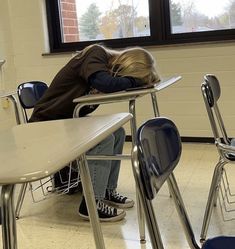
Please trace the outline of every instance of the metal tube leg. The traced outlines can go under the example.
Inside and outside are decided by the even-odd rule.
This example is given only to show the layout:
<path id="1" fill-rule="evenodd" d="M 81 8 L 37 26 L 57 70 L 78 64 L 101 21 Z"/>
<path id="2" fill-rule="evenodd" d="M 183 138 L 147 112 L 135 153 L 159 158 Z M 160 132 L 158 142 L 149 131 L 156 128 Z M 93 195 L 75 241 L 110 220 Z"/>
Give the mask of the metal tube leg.
<path id="1" fill-rule="evenodd" d="M 156 93 L 151 93 L 152 104 L 154 112 L 154 116 L 157 117 L 161 116 L 160 115 L 160 114 L 157 102 Z"/>
<path id="2" fill-rule="evenodd" d="M 140 242 L 142 243 L 146 243 L 145 230 L 145 218 L 143 214 L 143 209 L 142 205 L 140 201 L 140 195 L 137 185 L 136 188 L 136 199 L 138 220 L 140 237 Z M 129 103 L 129 111 L 133 116 L 133 117 L 130 122 L 131 124 L 132 143 L 133 148 L 135 146 L 136 138 L 137 127 L 136 122 L 135 102 L 135 100 L 130 100 Z"/>
<path id="3" fill-rule="evenodd" d="M 174 203 L 176 208 L 183 227 L 186 237 L 186 238 L 191 249 L 200 249 L 200 248 L 197 244 L 191 224 L 187 214 L 186 208 L 185 208 L 183 200 L 181 196 L 179 188 L 173 173 L 170 174 L 168 180 L 168 185 L 173 197 Z"/>
<path id="4" fill-rule="evenodd" d="M 133 158 L 136 158 L 137 153 L 136 146 L 133 151 L 132 166 L 134 176 L 137 189 L 138 189 L 139 197 L 140 202 L 142 203 L 143 213 L 145 216 L 146 221 L 152 248 L 155 249 L 164 249 L 160 233 L 157 222 L 152 205 L 152 202 L 146 198 L 144 191 L 144 188 L 141 180 L 140 171 L 139 167 L 140 167 L 139 163 Z"/>
<path id="5" fill-rule="evenodd" d="M 18 197 L 16 207 L 15 216 L 16 214 L 16 219 L 19 219 L 21 209 L 24 199 L 25 196 L 28 183 L 23 183 L 25 184 L 22 184 Z"/>
<path id="6" fill-rule="evenodd" d="M 80 174 L 83 190 L 83 191 L 87 206 L 89 217 L 93 232 L 93 236 L 95 241 L 96 248 L 99 249 L 105 249 L 104 241 L 102 233 L 98 215 L 95 201 L 94 196 L 93 188 L 88 167 L 87 162 L 85 155 L 83 155 L 78 159 L 79 161 L 80 170 Z"/>
<path id="7" fill-rule="evenodd" d="M 3 249 L 17 249 L 17 236 L 16 229 L 15 212 L 13 199 L 14 193 L 14 185 L 3 185 L 2 187 L 1 200 L 1 205 L 2 225 L 2 231 Z"/>
<path id="8" fill-rule="evenodd" d="M 221 160 L 217 163 L 217 164 L 215 168 L 211 184 L 208 198 L 204 215 L 203 221 L 200 238 L 201 238 L 200 241 L 203 242 L 205 241 L 207 232 L 208 231 L 209 223 L 211 218 L 213 206 L 214 206 L 215 200 L 217 197 L 218 190 L 222 176 L 223 171 L 223 167 L 227 163 Z"/>
<path id="9" fill-rule="evenodd" d="M 152 246 L 152 248 L 160 249 L 164 249 L 158 226 L 153 208 L 152 203 L 152 202 L 145 197 L 144 198 L 142 193 L 141 197 L 143 206 L 142 205 L 144 212 L 146 221 L 148 229 L 151 242 Z"/>

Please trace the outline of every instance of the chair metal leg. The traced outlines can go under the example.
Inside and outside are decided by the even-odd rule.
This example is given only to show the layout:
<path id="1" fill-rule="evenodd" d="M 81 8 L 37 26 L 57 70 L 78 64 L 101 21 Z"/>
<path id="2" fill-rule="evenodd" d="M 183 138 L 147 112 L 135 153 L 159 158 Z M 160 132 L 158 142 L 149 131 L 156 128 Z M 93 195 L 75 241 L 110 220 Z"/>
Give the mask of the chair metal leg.
<path id="1" fill-rule="evenodd" d="M 17 201 L 15 215 L 16 215 L 16 219 L 19 219 L 20 215 L 21 208 L 25 197 L 26 191 L 28 184 L 29 183 L 25 183 L 21 186 Z"/>
<path id="2" fill-rule="evenodd" d="M 14 185 L 4 185 L 2 186 L 1 199 L 1 205 L 2 225 L 2 231 L 3 249 L 17 249 L 17 239 L 16 226 L 15 213 L 13 197 L 14 197 Z"/>
<path id="3" fill-rule="evenodd" d="M 212 210 L 217 198 L 218 194 L 219 187 L 221 180 L 223 172 L 223 168 L 226 163 L 222 158 L 217 164 L 214 170 L 214 172 L 211 184 L 207 202 L 205 211 L 203 221 L 200 238 L 200 241 L 203 243 L 205 241 L 212 213 Z"/>
<path id="4" fill-rule="evenodd" d="M 136 165 L 134 161 L 132 161 L 133 172 L 134 174 L 136 185 L 139 195 L 139 201 L 140 201 L 142 205 L 141 205 L 143 212 L 144 213 L 147 226 L 151 243 L 153 249 L 164 249 L 160 233 L 155 215 L 152 204 L 152 202 L 145 197 L 143 185 L 142 185 L 140 177 L 139 166 Z"/>
<path id="5" fill-rule="evenodd" d="M 186 237 L 186 238 L 191 249 L 200 249 L 195 239 L 194 233 L 185 207 L 184 204 L 178 185 L 173 173 L 172 172 L 168 179 L 168 183 L 169 189 L 173 198 L 176 209 L 177 209 L 178 215 L 181 221 Z"/>
<path id="6" fill-rule="evenodd" d="M 143 213 L 143 209 L 142 205 L 140 201 L 140 196 L 139 189 L 136 185 L 136 194 L 137 210 L 138 222 L 139 228 L 140 242 L 142 243 L 146 243 L 145 228 L 145 221 Z M 130 121 L 131 126 L 132 142 L 132 146 L 135 147 L 137 129 L 136 120 L 135 103 L 135 99 L 129 101 L 129 111 L 133 116 L 133 117 Z"/>

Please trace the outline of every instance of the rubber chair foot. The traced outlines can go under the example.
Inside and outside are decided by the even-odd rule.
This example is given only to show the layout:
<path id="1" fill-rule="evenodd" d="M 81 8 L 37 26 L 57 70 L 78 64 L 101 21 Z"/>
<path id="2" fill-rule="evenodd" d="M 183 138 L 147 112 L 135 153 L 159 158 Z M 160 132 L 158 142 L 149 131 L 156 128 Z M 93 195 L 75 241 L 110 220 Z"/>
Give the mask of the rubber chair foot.
<path id="1" fill-rule="evenodd" d="M 140 243 L 142 244 L 146 244 L 146 239 L 140 239 Z"/>
<path id="2" fill-rule="evenodd" d="M 206 240 L 207 239 L 202 239 L 201 237 L 200 242 L 202 244 L 204 244 Z"/>

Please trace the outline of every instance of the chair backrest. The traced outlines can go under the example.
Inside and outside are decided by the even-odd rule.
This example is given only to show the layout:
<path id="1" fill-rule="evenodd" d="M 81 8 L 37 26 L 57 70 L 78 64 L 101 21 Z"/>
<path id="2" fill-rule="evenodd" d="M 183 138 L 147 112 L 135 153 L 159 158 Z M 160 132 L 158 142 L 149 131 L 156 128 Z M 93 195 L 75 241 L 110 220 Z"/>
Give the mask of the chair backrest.
<path id="1" fill-rule="evenodd" d="M 23 110 L 26 121 L 27 123 L 28 121 L 28 119 L 26 109 L 32 109 L 38 101 L 43 95 L 48 88 L 47 84 L 43 82 L 39 81 L 32 81 L 28 82 L 25 82 L 19 85 L 17 89 L 17 93 L 18 95 L 19 101 Z"/>
<path id="2" fill-rule="evenodd" d="M 182 197 L 175 178 L 173 172 L 180 159 L 182 149 L 180 136 L 177 128 L 171 120 L 163 117 L 158 117 L 147 121 L 137 130 L 136 144 L 132 153 L 132 160 L 133 170 L 139 193 L 142 206 L 144 209 L 145 216 L 149 232 L 150 239 L 152 244 L 152 248 L 164 249 L 160 233 L 152 204 L 152 200 L 163 184 L 166 180 L 180 219 L 181 221 L 186 238 L 191 249 L 214 249 L 218 248 L 223 249 L 230 249 L 234 248 L 235 241 L 235 237 L 231 237 L 221 236 L 210 239 L 204 243 L 201 248 L 197 243 Z"/>
<path id="3" fill-rule="evenodd" d="M 142 206 L 144 207 L 145 216 L 153 248 L 164 249 L 161 238 L 161 234 L 158 228 L 157 222 L 151 202 L 165 181 L 167 180 L 170 191 L 174 200 L 175 205 L 182 223 L 185 234 L 191 249 L 197 249 L 201 248 L 197 244 L 195 238 L 180 192 L 176 181 L 174 177 L 173 171 L 180 160 L 182 149 L 181 139 L 176 125 L 169 119 L 164 117 L 158 117 L 147 121 L 138 129 L 136 139 L 136 144 L 132 152 L 132 162 L 133 170 L 138 189 L 140 194 Z"/>
<path id="4" fill-rule="evenodd" d="M 218 101 L 221 95 L 221 91 L 219 82 L 215 75 L 209 74 L 208 74 L 204 76 L 204 80 L 202 84 L 201 85 L 201 89 L 206 108 L 215 141 L 222 142 L 227 143 L 225 144 L 230 144 L 230 143 L 224 124 L 218 105 Z M 221 141 L 221 138 L 223 138 L 223 141 Z"/>
<path id="5" fill-rule="evenodd" d="M 166 118 L 160 117 L 153 119 L 149 120 L 142 125 L 138 130 L 137 134 L 136 143 L 138 150 L 138 159 L 141 165 L 141 169 L 140 173 L 142 176 L 146 196 L 150 200 L 154 198 L 155 194 L 160 188 L 168 177 L 172 172 L 176 166 L 180 158 L 182 148 L 181 145 L 181 139 L 177 128 L 173 122 Z"/>

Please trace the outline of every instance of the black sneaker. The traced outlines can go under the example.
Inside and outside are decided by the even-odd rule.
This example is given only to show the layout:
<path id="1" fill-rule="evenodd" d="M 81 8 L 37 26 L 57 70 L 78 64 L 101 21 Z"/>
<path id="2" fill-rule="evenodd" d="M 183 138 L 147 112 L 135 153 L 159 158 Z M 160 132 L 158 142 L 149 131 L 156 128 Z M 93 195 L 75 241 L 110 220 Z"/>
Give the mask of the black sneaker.
<path id="1" fill-rule="evenodd" d="M 112 206 L 119 208 L 130 208 L 134 206 L 134 201 L 126 197 L 121 195 L 115 189 L 113 190 L 108 190 L 106 191 L 106 195 L 104 201 L 106 203 Z"/>
<path id="2" fill-rule="evenodd" d="M 102 201 L 101 200 L 97 200 L 96 203 L 99 219 L 101 221 L 106 222 L 110 222 L 122 220 L 125 216 L 126 214 L 124 210 L 114 208 L 109 206 Z M 81 217 L 86 220 L 89 220 L 88 211 L 86 205 L 85 199 L 83 196 L 83 199 L 81 203 L 79 208 L 79 212 L 78 212 Z"/>

